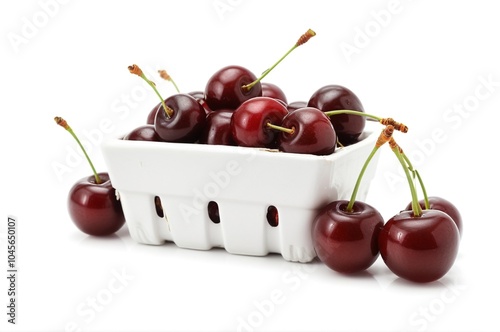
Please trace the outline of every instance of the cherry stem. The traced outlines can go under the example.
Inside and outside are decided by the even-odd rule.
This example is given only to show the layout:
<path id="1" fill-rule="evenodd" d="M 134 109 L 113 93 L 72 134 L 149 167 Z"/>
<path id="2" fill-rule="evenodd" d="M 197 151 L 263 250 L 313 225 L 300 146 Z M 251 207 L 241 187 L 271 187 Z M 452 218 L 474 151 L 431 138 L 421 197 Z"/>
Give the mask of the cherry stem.
<path id="1" fill-rule="evenodd" d="M 347 208 L 346 207 L 347 212 L 352 212 L 353 208 L 360 185 L 365 172 L 369 164 L 376 153 L 380 147 L 391 139 L 394 129 L 393 125 L 387 125 L 384 129 L 380 134 L 373 149 L 367 158 L 359 174 L 355 185 L 349 202 Z"/>
<path id="2" fill-rule="evenodd" d="M 362 178 L 370 162 L 377 151 L 378 151 L 379 147 L 375 146 L 366 160 L 359 174 L 354 188 L 349 202 L 347 208 L 346 207 L 347 212 L 352 212 L 353 208 L 359 188 Z"/>
<path id="3" fill-rule="evenodd" d="M 283 60 L 293 51 L 298 47 L 303 44 L 307 42 L 310 38 L 316 35 L 316 34 L 313 30 L 309 29 L 307 32 L 302 35 L 292 48 L 291 48 L 272 66 L 264 71 L 259 78 L 258 78 L 254 81 L 248 84 L 242 86 L 242 90 L 248 91 L 250 90 L 265 77 Z"/>
<path id="4" fill-rule="evenodd" d="M 411 162 L 407 156 L 402 150 L 403 149 L 399 148 L 400 152 L 402 155 L 408 167 L 408 169 L 412 172 L 414 179 L 416 175 L 416 179 L 417 178 L 424 197 L 425 210 L 430 208 L 427 192 L 425 186 L 421 177 L 419 173 L 416 169 L 414 169 Z"/>
<path id="5" fill-rule="evenodd" d="M 409 170 L 413 175 L 413 178 L 417 178 L 424 197 L 424 205 L 426 210 L 430 209 L 430 207 L 427 192 L 425 186 L 421 177 L 419 173 L 416 169 L 414 169 L 412 164 L 408 157 L 401 148 L 395 141 L 392 137 L 390 141 L 391 146 L 397 147 L 405 162 Z"/>
<path id="6" fill-rule="evenodd" d="M 295 132 L 295 128 L 294 127 L 290 128 L 288 128 L 272 124 L 273 123 L 268 122 L 267 124 L 266 122 L 267 127 L 280 131 L 285 132 L 289 134 L 293 134 Z"/>
<path id="7" fill-rule="evenodd" d="M 167 70 L 158 70 L 158 73 L 161 75 L 159 76 L 165 80 L 169 81 L 173 84 L 175 89 L 176 89 L 177 93 L 180 93 L 180 91 L 177 85 L 173 79 L 166 71 Z"/>
<path id="8" fill-rule="evenodd" d="M 408 181 L 412 198 L 412 208 L 414 216 L 419 217 L 422 212 L 420 205 L 418 201 L 417 192 L 410 174 L 409 168 L 402 154 L 398 145 L 392 139 L 391 145 L 391 149 L 395 154 L 401 164 L 403 168 Z"/>
<path id="9" fill-rule="evenodd" d="M 379 122 L 383 125 L 392 125 L 395 129 L 404 133 L 408 133 L 408 127 L 400 122 L 396 122 L 394 119 L 390 118 L 382 118 L 374 115 L 359 111 L 351 110 L 347 110 L 343 109 L 345 110 L 335 110 L 323 112 L 329 117 L 334 115 L 345 114 L 357 115 L 371 118 Z"/>
<path id="10" fill-rule="evenodd" d="M 92 170 L 97 184 L 103 183 L 102 182 L 98 174 L 85 149 L 81 143 L 79 139 L 72 129 L 63 118 L 56 116 L 54 119 L 56 123 L 62 127 L 71 134 L 78 144 L 83 152 Z"/>
<path id="11" fill-rule="evenodd" d="M 330 111 L 324 112 L 328 117 L 335 115 L 343 114 L 347 114 L 356 115 L 367 117 L 380 121 L 383 118 L 374 115 L 359 111 L 351 110 L 334 110 Z"/>
<path id="12" fill-rule="evenodd" d="M 156 87 L 155 83 L 150 80 L 146 77 L 142 71 L 138 66 L 134 64 L 128 67 L 130 73 L 135 74 L 142 78 L 155 92 L 158 97 L 159 97 L 165 112 L 168 118 L 171 118 L 173 114 L 173 110 L 165 105 L 164 99 L 162 97 L 156 88 Z"/>

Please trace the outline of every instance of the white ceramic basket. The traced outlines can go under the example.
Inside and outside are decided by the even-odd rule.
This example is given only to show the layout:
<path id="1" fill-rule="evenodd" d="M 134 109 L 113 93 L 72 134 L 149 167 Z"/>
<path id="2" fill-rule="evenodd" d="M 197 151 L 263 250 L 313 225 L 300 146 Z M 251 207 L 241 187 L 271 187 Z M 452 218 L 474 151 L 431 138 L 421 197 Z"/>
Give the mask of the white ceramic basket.
<path id="1" fill-rule="evenodd" d="M 353 145 L 337 149 L 332 155 L 322 156 L 276 152 L 263 149 L 212 145 L 113 140 L 103 142 L 102 150 L 111 180 L 119 195 L 130 234 L 135 241 L 146 244 L 157 245 L 170 241 L 183 248 L 206 250 L 216 247 L 223 247 L 228 253 L 261 256 L 271 253 L 280 253 L 287 261 L 309 262 L 316 256 L 311 237 L 311 226 L 318 209 L 331 201 L 339 199 L 349 199 L 361 167 L 372 149 L 383 126 L 368 120 L 361 141 Z M 378 153 L 366 171 L 357 198 L 362 201 L 366 197 L 370 182 L 375 173 Z M 208 215 L 208 202 L 217 202 L 221 222 L 215 224 Z M 270 206 L 274 206 L 278 212 L 278 226 L 271 226 L 267 219 L 267 211 Z M 155 197 L 160 197 L 164 217 L 157 213 Z"/>

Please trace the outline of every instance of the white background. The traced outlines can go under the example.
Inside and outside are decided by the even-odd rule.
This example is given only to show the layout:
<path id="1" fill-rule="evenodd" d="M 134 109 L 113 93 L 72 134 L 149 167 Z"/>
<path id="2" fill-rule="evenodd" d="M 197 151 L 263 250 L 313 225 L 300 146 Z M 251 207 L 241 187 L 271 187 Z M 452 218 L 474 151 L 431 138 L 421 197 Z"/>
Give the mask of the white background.
<path id="1" fill-rule="evenodd" d="M 0 284 L 0 331 L 54 331 L 78 329 L 83 331 L 192 330 L 234 331 L 238 330 L 287 331 L 415 330 L 458 331 L 499 330 L 497 301 L 500 294 L 497 271 L 499 222 L 497 213 L 499 184 L 495 160 L 500 102 L 500 51 L 498 34 L 500 22 L 495 1 L 317 1 L 209 0 L 201 1 L 34 1 L 0 2 L 1 89 L 0 108 L 2 167 L 0 218 L 6 221 L 8 214 L 18 217 L 18 325 L 7 324 L 7 279 L 2 276 Z M 68 151 L 77 147 L 68 134 L 54 124 L 53 116 L 64 116 L 77 133 L 96 132 L 102 121 L 111 121 L 113 126 L 101 139 L 115 137 L 143 123 L 148 112 L 157 102 L 157 97 L 126 69 L 133 62 L 151 71 L 166 68 L 183 91 L 203 90 L 210 75 L 224 65 L 239 64 L 259 74 L 276 60 L 310 27 L 318 34 L 291 55 L 265 79 L 282 87 L 290 101 L 307 100 L 314 91 L 325 84 L 340 84 L 349 87 L 360 97 L 367 112 L 398 119 L 410 126 L 409 134 L 396 136 L 425 180 L 429 194 L 447 198 L 458 206 L 464 219 L 464 235 L 456 263 L 446 277 L 429 285 L 415 285 L 396 278 L 379 259 L 365 274 L 343 277 L 319 263 L 303 265 L 285 262 L 279 255 L 252 257 L 230 255 L 223 250 L 199 251 L 180 249 L 171 243 L 160 247 L 140 245 L 132 241 L 125 227 L 113 237 L 103 239 L 88 237 L 76 229 L 66 211 L 66 193 L 76 180 L 91 173 L 87 163 L 67 164 Z M 388 219 L 406 206 L 410 196 L 393 155 L 385 148 L 367 201 Z M 6 222 L 0 228 L 0 265 L 6 274 Z M 98 145 L 93 144 L 90 154 L 99 170 L 106 170 Z M 164 95 L 175 93 L 171 84 L 156 80 Z M 66 172 L 56 172 L 53 165 L 66 164 Z"/>

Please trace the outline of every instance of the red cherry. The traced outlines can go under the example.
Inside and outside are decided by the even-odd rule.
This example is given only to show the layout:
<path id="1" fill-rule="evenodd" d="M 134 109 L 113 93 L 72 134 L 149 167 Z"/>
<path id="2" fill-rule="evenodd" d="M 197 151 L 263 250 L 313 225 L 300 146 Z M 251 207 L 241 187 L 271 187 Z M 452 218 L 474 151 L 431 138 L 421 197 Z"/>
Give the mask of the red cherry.
<path id="1" fill-rule="evenodd" d="M 200 136 L 199 143 L 205 144 L 220 145 L 237 145 L 232 137 L 231 128 L 231 119 L 233 114 L 233 110 L 219 110 L 217 111 L 213 111 L 207 115 L 206 122 L 205 126 Z"/>
<path id="2" fill-rule="evenodd" d="M 285 106 L 279 101 L 273 98 L 267 97 L 255 97 L 241 104 L 234 112 L 231 123 L 232 133 L 233 138 L 238 145 L 249 147 L 271 147 L 275 140 L 278 132 L 268 127 L 267 123 L 275 124 L 279 124 L 288 112 Z"/>
<path id="3" fill-rule="evenodd" d="M 383 218 L 379 212 L 371 206 L 365 203 L 357 201 L 353 206 L 352 212 L 347 212 L 348 201 L 344 200 L 341 200 L 330 203 L 319 211 L 313 223 L 312 236 L 314 246 L 319 259 L 323 262 L 330 268 L 338 272 L 345 273 L 353 273 L 363 271 L 372 265 L 376 260 L 379 254 L 378 243 L 378 235 L 383 225 Z"/>
<path id="4" fill-rule="evenodd" d="M 351 90 L 339 85 L 327 85 L 314 92 L 309 101 L 308 106 L 317 108 L 325 112 L 335 110 L 352 110 L 361 112 L 365 112 L 359 99 Z M 340 114 L 329 117 L 336 131 L 340 144 L 347 145 L 357 142 L 358 138 L 364 129 L 366 120 L 363 116 L 348 114 Z"/>
<path id="5" fill-rule="evenodd" d="M 163 142 L 163 140 L 157 133 L 153 125 L 147 124 L 148 125 L 143 125 L 138 127 L 134 129 L 126 135 L 125 135 L 123 139 L 126 140 L 133 140 L 150 141 L 154 141 Z"/>
<path id="6" fill-rule="evenodd" d="M 102 182 L 97 184 L 94 176 L 90 176 L 83 178 L 76 182 L 70 190 L 68 198 L 68 208 L 70 216 L 76 226 L 83 232 L 90 235 L 99 236 L 103 236 L 112 234 L 119 230 L 123 225 L 125 221 L 120 201 L 115 197 L 115 190 L 112 186 L 108 173 L 98 173 Z"/>
<path id="7" fill-rule="evenodd" d="M 272 83 L 264 82 L 262 84 L 261 82 L 262 90 L 262 96 L 274 98 L 283 101 L 286 106 L 287 104 L 287 99 L 285 94 L 283 90 L 278 86 Z"/>
<path id="8" fill-rule="evenodd" d="M 281 127 L 293 129 L 291 133 L 285 132 L 281 132 L 278 138 L 279 149 L 284 152 L 312 154 L 319 155 L 327 155 L 334 152 L 337 142 L 337 137 L 334 129 L 328 117 L 323 112 L 316 108 L 306 107 L 307 108 L 298 109 L 286 115 L 281 123 Z"/>
<path id="9" fill-rule="evenodd" d="M 304 108 L 307 107 L 307 102 L 303 101 L 296 101 L 289 103 L 287 106 L 288 111 L 291 112 L 295 110 L 300 108 Z"/>
<path id="10" fill-rule="evenodd" d="M 443 198 L 434 196 L 428 197 L 429 204 L 429 208 L 433 210 L 437 210 L 442 211 L 449 215 L 455 223 L 458 229 L 461 237 L 463 233 L 463 224 L 461 215 L 458 209 L 452 203 L 447 200 Z M 425 209 L 425 201 L 420 199 L 419 203 L 422 209 Z M 412 206 L 410 202 L 404 210 L 412 210 Z"/>
<path id="11" fill-rule="evenodd" d="M 262 95 L 262 88 L 260 82 L 258 83 L 250 89 L 245 89 L 242 87 L 253 82 L 258 78 L 254 74 L 244 67 L 234 65 L 225 67 L 213 74 L 206 84 L 205 93 L 205 100 L 209 108 L 214 111 L 221 109 L 235 109 L 240 106 L 243 102 L 252 98 Z"/>
<path id="12" fill-rule="evenodd" d="M 156 114 L 158 110 L 162 105 L 160 101 L 152 110 L 151 110 L 147 117 L 146 124 L 153 125 L 154 125 L 155 117 L 156 119 Z"/>
<path id="13" fill-rule="evenodd" d="M 54 119 L 57 124 L 65 129 L 71 135 L 79 145 L 93 171 L 93 176 L 83 178 L 73 185 L 68 196 L 68 208 L 71 218 L 76 226 L 85 233 L 98 236 L 109 235 L 115 232 L 121 228 L 125 221 L 122 209 L 121 204 L 116 198 L 115 191 L 110 182 L 108 173 L 97 173 L 86 151 L 77 136 L 67 122 L 63 118 L 56 116 Z"/>
<path id="14" fill-rule="evenodd" d="M 205 110 L 206 114 L 208 114 L 212 111 L 208 105 L 206 101 L 205 95 L 203 91 L 192 91 L 194 92 L 189 92 L 188 94 L 195 98 L 202 106 Z"/>
<path id="15" fill-rule="evenodd" d="M 183 142 L 187 143 L 194 142 L 198 139 L 205 124 L 206 115 L 205 111 L 195 98 L 187 94 L 174 94 L 163 101 L 171 114 L 170 118 L 162 105 L 157 112 L 154 124 L 156 132 L 164 141 L 171 142 Z"/>
<path id="16" fill-rule="evenodd" d="M 244 102 L 255 97 L 262 96 L 262 87 L 261 80 L 267 75 L 285 58 L 295 49 L 305 43 L 316 34 L 313 30 L 309 29 L 303 34 L 302 34 L 293 46 L 273 65 L 264 71 L 259 78 L 247 69 L 243 67 L 234 65 L 225 67 L 219 70 L 211 76 L 206 85 L 205 90 L 205 96 L 208 106 L 214 111 L 225 108 L 228 109 L 236 109 Z"/>
<path id="17" fill-rule="evenodd" d="M 460 239 L 460 235 L 457 226 L 450 216 L 440 210 L 423 210 L 419 217 L 415 217 L 412 211 L 403 211 L 391 218 L 382 229 L 379 236 L 379 245 L 381 256 L 390 270 L 400 277 L 414 282 L 423 283 L 435 281 L 444 276 L 451 268 L 457 256 Z"/>

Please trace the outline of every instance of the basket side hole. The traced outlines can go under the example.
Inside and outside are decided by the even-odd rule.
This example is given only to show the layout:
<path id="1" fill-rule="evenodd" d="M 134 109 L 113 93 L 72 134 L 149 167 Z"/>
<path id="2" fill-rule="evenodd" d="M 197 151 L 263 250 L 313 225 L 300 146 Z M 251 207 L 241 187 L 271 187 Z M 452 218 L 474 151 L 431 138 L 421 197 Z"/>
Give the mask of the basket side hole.
<path id="1" fill-rule="evenodd" d="M 160 218 L 164 218 L 164 213 L 160 197 L 159 196 L 155 196 L 154 199 L 154 201 L 156 213 Z"/>
<path id="2" fill-rule="evenodd" d="M 279 216 L 278 209 L 273 205 L 272 205 L 267 208 L 267 210 L 266 219 L 271 227 L 277 227 L 279 223 Z"/>
<path id="3" fill-rule="evenodd" d="M 219 206 L 218 206 L 217 202 L 213 201 L 210 201 L 208 204 L 207 209 L 208 215 L 211 221 L 216 224 L 219 224 L 220 222 Z"/>

